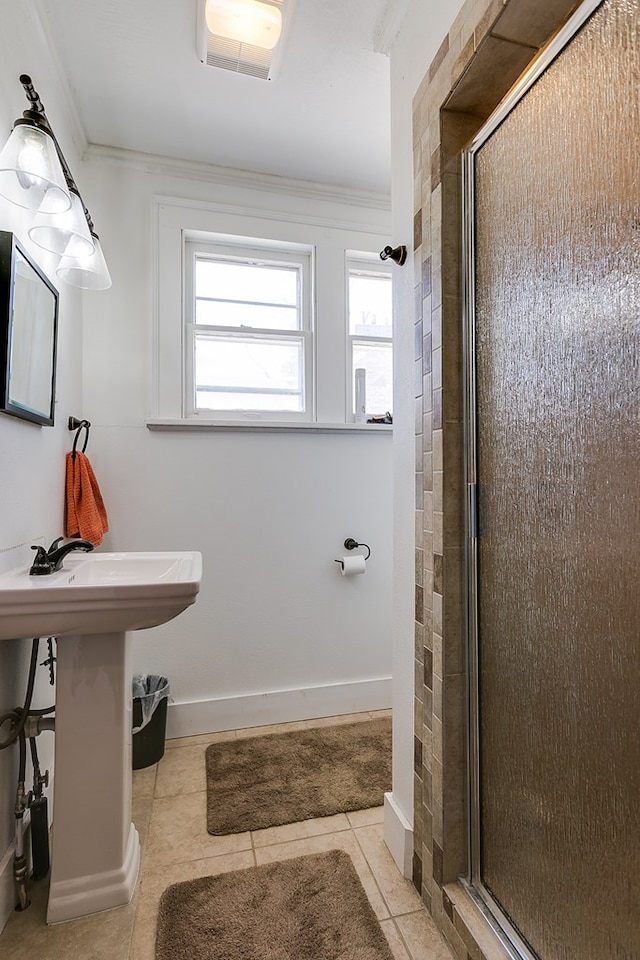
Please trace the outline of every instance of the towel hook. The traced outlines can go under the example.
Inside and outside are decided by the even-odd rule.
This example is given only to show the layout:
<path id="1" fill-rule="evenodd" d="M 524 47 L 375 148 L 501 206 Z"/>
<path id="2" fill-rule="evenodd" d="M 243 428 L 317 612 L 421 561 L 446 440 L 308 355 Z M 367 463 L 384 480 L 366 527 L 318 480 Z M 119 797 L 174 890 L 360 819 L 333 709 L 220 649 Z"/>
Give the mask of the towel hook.
<path id="1" fill-rule="evenodd" d="M 365 561 L 369 559 L 371 555 L 371 548 L 365 543 L 361 543 L 357 542 L 354 538 L 347 538 L 344 542 L 344 546 L 348 551 L 355 549 L 359 547 L 365 547 L 368 552 L 365 558 L 364 557 Z"/>
<path id="2" fill-rule="evenodd" d="M 84 419 L 80 421 L 73 417 L 69 417 L 68 425 L 70 430 L 75 428 L 76 434 L 73 442 L 72 451 L 72 457 L 75 459 L 77 447 L 80 435 L 83 429 L 85 430 L 85 435 L 81 453 L 85 453 L 87 447 L 89 436 L 89 429 L 91 425 L 89 421 Z"/>

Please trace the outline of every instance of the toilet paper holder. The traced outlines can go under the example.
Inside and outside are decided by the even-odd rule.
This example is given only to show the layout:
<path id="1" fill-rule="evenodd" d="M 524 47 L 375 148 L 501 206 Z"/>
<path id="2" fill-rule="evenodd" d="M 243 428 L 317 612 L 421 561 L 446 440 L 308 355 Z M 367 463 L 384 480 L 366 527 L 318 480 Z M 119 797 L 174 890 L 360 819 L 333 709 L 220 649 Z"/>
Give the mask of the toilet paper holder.
<path id="1" fill-rule="evenodd" d="M 368 560 L 371 555 L 371 548 L 365 543 L 356 541 L 354 538 L 348 537 L 344 542 L 344 547 L 350 551 L 362 547 L 366 548 L 368 552 L 366 556 L 364 557 L 365 561 Z M 342 562 L 337 560 L 334 562 Z"/>

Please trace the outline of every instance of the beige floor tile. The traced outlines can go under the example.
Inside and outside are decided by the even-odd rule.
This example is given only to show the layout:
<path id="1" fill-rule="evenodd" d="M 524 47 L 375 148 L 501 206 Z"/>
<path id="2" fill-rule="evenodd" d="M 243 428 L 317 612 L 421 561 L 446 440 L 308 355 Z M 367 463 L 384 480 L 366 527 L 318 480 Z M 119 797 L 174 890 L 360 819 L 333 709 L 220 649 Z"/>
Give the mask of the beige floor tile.
<path id="1" fill-rule="evenodd" d="M 206 743 L 172 749 L 165 752 L 164 756 L 158 765 L 154 794 L 155 798 L 174 796 L 204 791 L 206 787 L 205 758 Z"/>
<path id="2" fill-rule="evenodd" d="M 398 868 L 383 840 L 383 828 L 381 823 L 355 829 L 355 834 L 392 916 L 414 912 L 421 908 L 422 902 L 414 886 L 406 879 L 402 877 Z"/>
<path id="3" fill-rule="evenodd" d="M 308 727 L 315 728 L 338 725 L 369 720 L 371 717 L 369 712 L 358 713 L 319 718 L 308 721 Z"/>
<path id="4" fill-rule="evenodd" d="M 251 737 L 262 736 L 273 734 L 279 734 L 306 729 L 306 721 L 291 722 L 238 729 L 236 732 L 237 739 L 242 739 Z"/>
<path id="5" fill-rule="evenodd" d="M 153 802 L 152 798 L 143 797 L 142 799 L 134 798 L 132 802 L 132 820 L 138 832 L 142 851 L 146 842 L 148 828 L 150 820 Z"/>
<path id="6" fill-rule="evenodd" d="M 407 947 L 411 960 L 455 960 L 454 956 L 436 927 L 431 917 L 424 907 L 420 911 L 395 918 L 396 924 Z"/>
<path id="7" fill-rule="evenodd" d="M 307 820 L 275 827 L 252 831 L 251 835 L 254 846 L 259 847 L 301 839 L 328 833 L 351 829 L 346 814 L 338 814 L 333 816 Z"/>
<path id="8" fill-rule="evenodd" d="M 131 949 L 129 960 L 154 960 L 157 915 L 160 897 L 164 890 L 172 884 L 204 876 L 210 876 L 256 865 L 253 854 L 251 850 L 242 852 L 176 864 L 166 865 L 146 872 L 139 884 L 139 889 Z M 91 957 L 91 953 L 84 956 Z"/>
<path id="9" fill-rule="evenodd" d="M 78 921 L 47 927 L 45 922 L 47 887 L 32 883 L 33 907 L 21 914 L 13 914 L 0 940 L 0 956 L 9 960 L 69 960 L 75 956 L 88 960 L 154 960 L 156 916 L 161 892 L 172 883 L 273 861 L 338 848 L 349 853 L 390 944 L 395 960 L 451 960 L 451 954 L 411 885 L 401 877 L 382 840 L 383 807 L 379 807 L 242 834 L 213 837 L 206 832 L 205 750 L 208 744 L 238 738 L 348 723 L 390 714 L 390 711 L 376 711 L 170 740 L 160 763 L 133 773 L 133 817 L 142 839 L 143 865 L 133 904 Z"/>
<path id="10" fill-rule="evenodd" d="M 380 921 L 381 927 L 391 948 L 394 960 L 410 960 L 410 958 L 403 941 L 395 924 L 393 919 Z"/>
<path id="11" fill-rule="evenodd" d="M 288 859 L 340 848 L 349 854 L 372 906 L 379 920 L 389 918 L 389 912 L 371 871 L 351 830 L 332 834 L 326 834 L 255 849 L 256 860 L 258 864 Z"/>
<path id="12" fill-rule="evenodd" d="M 373 716 L 369 711 L 351 714 L 317 718 L 307 720 L 240 729 L 236 732 L 238 738 L 288 732 L 295 730 L 303 730 L 368 720 Z"/>
<path id="13" fill-rule="evenodd" d="M 191 861 L 251 849 L 251 838 L 249 833 L 212 836 L 206 831 L 206 793 L 201 793 L 156 799 L 153 804 L 144 859 L 145 874 L 161 865 Z"/>
<path id="14" fill-rule="evenodd" d="M 0 941 L 0 955 L 7 960 L 33 960 L 38 957 L 44 960 L 69 960 L 73 958 L 90 958 L 94 960 L 127 960 L 133 931 L 135 908 L 134 903 L 78 920 L 46 926 L 46 912 L 48 893 L 48 882 L 42 881 L 29 884 L 30 907 L 26 911 L 12 914 L 2 934 Z"/>
<path id="15" fill-rule="evenodd" d="M 154 790 L 157 771 L 157 763 L 148 767 L 133 771 L 132 778 L 132 795 L 134 800 L 153 797 Z"/>
<path id="16" fill-rule="evenodd" d="M 348 812 L 346 815 L 352 827 L 361 827 L 376 824 L 382 824 L 384 817 L 384 809 L 381 805 L 380 807 L 373 807 L 368 809 Z"/>
<path id="17" fill-rule="evenodd" d="M 236 730 L 229 730 L 197 735 L 188 737 L 169 739 L 165 741 L 165 750 L 174 749 L 180 747 L 223 742 L 236 739 Z"/>

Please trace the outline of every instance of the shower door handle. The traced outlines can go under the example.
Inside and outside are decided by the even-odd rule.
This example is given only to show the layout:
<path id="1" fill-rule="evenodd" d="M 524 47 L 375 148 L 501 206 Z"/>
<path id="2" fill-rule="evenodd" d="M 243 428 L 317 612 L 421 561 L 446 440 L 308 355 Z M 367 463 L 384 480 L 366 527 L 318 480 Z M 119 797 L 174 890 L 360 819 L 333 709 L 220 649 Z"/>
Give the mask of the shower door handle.
<path id="1" fill-rule="evenodd" d="M 469 539 L 477 539 L 478 535 L 478 516 L 477 493 L 477 483 L 467 483 L 467 531 Z"/>

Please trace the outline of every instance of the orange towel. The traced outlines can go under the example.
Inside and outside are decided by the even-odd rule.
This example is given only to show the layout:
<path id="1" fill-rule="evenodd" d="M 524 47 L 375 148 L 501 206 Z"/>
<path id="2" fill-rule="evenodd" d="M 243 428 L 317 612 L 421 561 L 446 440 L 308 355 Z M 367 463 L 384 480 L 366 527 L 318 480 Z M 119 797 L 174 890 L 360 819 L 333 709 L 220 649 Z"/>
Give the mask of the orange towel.
<path id="1" fill-rule="evenodd" d="M 102 542 L 104 533 L 108 531 L 108 519 L 102 496 L 94 472 L 86 455 L 78 451 L 69 451 L 66 455 L 65 507 L 64 530 L 66 537 L 80 537 L 98 545 Z"/>

